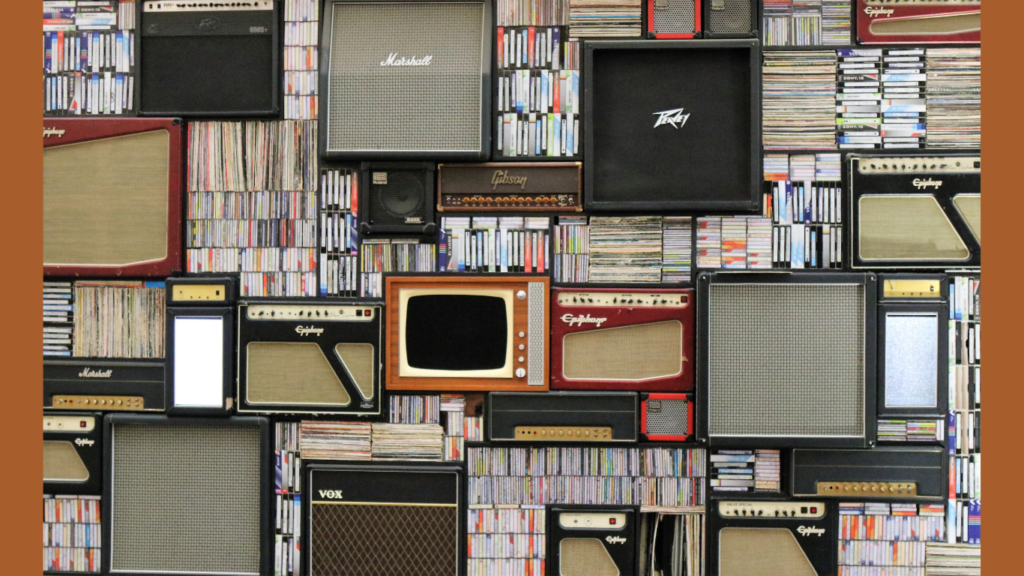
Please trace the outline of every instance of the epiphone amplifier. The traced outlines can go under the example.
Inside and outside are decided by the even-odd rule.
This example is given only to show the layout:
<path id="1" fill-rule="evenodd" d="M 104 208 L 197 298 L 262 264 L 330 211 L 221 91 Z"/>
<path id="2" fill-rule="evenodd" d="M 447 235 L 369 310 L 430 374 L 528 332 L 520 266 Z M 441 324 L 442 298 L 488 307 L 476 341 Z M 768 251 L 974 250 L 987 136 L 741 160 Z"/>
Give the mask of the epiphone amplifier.
<path id="1" fill-rule="evenodd" d="M 945 501 L 949 482 L 948 467 L 950 461 L 943 448 L 912 448 L 895 447 L 866 450 L 824 450 L 794 449 L 791 464 L 791 490 L 793 495 L 822 498 L 883 499 L 896 499 L 914 501 Z"/>
<path id="2" fill-rule="evenodd" d="M 849 172 L 851 234 L 850 243 L 852 268 L 887 269 L 900 268 L 915 269 L 981 268 L 981 156 L 945 154 L 920 156 L 851 156 Z"/>
<path id="3" fill-rule="evenodd" d="M 757 37 L 758 2 L 754 0 L 703 0 L 704 15 L 703 20 L 703 34 L 705 38 Z"/>
<path id="4" fill-rule="evenodd" d="M 981 42 L 981 0 L 857 0 L 857 35 L 861 44 L 968 44 Z"/>
<path id="5" fill-rule="evenodd" d="M 877 424 L 875 417 L 877 286 L 874 274 L 808 272 L 796 274 L 756 274 L 702 273 L 698 278 L 698 332 L 700 337 L 698 389 L 698 435 L 707 438 L 712 447 L 787 448 L 793 447 L 862 448 L 874 441 Z"/>
<path id="6" fill-rule="evenodd" d="M 309 505 L 304 507 L 303 549 L 310 576 L 331 576 L 355 574 L 407 576 L 458 576 L 461 572 L 464 544 L 464 513 L 460 507 L 462 495 L 461 468 L 454 466 L 342 465 L 309 464 L 305 471 Z"/>
<path id="7" fill-rule="evenodd" d="M 96 412 L 43 414 L 43 489 L 46 494 L 88 494 L 97 495 L 102 493 L 102 455 L 103 451 L 102 432 L 102 414 Z"/>
<path id="8" fill-rule="evenodd" d="M 116 414 L 105 418 L 103 521 L 103 574 L 208 574 L 266 576 L 273 571 L 273 506 L 271 428 L 267 419 L 254 417 L 206 418 L 170 418 L 159 416 Z"/>
<path id="9" fill-rule="evenodd" d="M 709 504 L 707 523 L 707 575 L 712 576 L 750 576 L 754 574 L 796 576 L 830 576 L 836 573 L 836 523 L 833 510 L 826 501 L 776 500 L 746 501 L 712 500 Z"/>
<path id="10" fill-rule="evenodd" d="M 381 391 L 382 309 L 379 304 L 357 304 L 318 299 L 307 300 L 240 302 L 238 309 L 238 412 L 283 413 L 314 413 L 364 415 L 378 415 L 381 411 Z"/>
<path id="11" fill-rule="evenodd" d="M 165 411 L 165 364 L 163 360 L 134 360 L 77 359 L 73 360 L 43 360 L 43 407 L 47 409 L 64 410 L 140 411 Z"/>
<path id="12" fill-rule="evenodd" d="M 147 115 L 223 116 L 228 115 L 272 115 L 278 111 L 280 3 L 276 0 L 219 1 L 174 0 L 147 0 L 141 3 L 140 49 L 141 113 Z"/>
<path id="13" fill-rule="evenodd" d="M 182 138 L 182 122 L 178 119 L 45 119 L 43 130 L 43 263 L 45 276 L 136 277 L 166 277 L 181 269 Z"/>
<path id="14" fill-rule="evenodd" d="M 638 394 L 631 392 L 553 392 L 545 394 L 537 394 L 506 392 L 496 392 L 489 395 L 487 403 L 487 422 L 490 440 L 496 441 L 545 442 L 638 442 Z"/>
<path id="15" fill-rule="evenodd" d="M 761 205 L 761 56 L 758 40 L 664 41 L 586 41 L 583 47 L 584 109 L 584 178 L 585 200 L 588 211 L 757 211 Z"/>
<path id="16" fill-rule="evenodd" d="M 557 289 L 553 290 L 552 317 L 552 389 L 565 389 L 670 391 L 676 392 L 693 390 L 694 368 L 694 321 L 696 304 L 691 290 L 624 291 L 612 289 Z"/>
<path id="17" fill-rule="evenodd" d="M 682 39 L 699 38 L 701 29 L 701 0 L 647 0 L 647 37 L 654 39 Z"/>
<path id="18" fill-rule="evenodd" d="M 363 195 L 360 199 L 360 231 L 365 235 L 388 233 L 401 233 L 427 235 L 432 234 L 436 228 L 434 220 L 434 192 L 435 166 L 430 163 L 362 163 L 361 167 Z"/>
<path id="19" fill-rule="evenodd" d="M 531 164 L 515 163 L 438 164 L 438 211 L 479 212 L 535 211 L 546 212 L 576 212 L 582 210 L 582 164 L 577 162 Z"/>
<path id="20" fill-rule="evenodd" d="M 648 441 L 684 441 L 693 435 L 694 427 L 694 406 L 691 395 L 676 394 L 650 393 L 641 395 L 641 433 Z"/>
<path id="21" fill-rule="evenodd" d="M 636 510 L 632 508 L 604 507 L 552 507 L 549 513 L 549 546 L 548 557 L 553 569 L 552 573 L 561 576 L 633 576 L 637 574 L 637 535 Z"/>
<path id="22" fill-rule="evenodd" d="M 486 160 L 490 151 L 491 68 L 493 44 L 492 3 L 479 0 L 413 0 L 399 1 L 327 0 L 324 6 L 324 24 L 322 30 L 320 81 L 324 105 L 320 115 L 320 152 L 326 159 L 381 160 L 415 159 Z"/>

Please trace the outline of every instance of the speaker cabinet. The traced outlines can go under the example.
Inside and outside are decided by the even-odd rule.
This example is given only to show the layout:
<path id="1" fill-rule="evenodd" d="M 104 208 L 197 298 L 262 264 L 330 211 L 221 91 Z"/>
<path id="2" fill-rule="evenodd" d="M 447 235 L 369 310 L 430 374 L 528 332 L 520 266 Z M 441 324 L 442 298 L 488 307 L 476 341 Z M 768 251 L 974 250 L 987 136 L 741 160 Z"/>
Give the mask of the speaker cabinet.
<path id="1" fill-rule="evenodd" d="M 360 221 L 360 230 L 363 235 L 386 234 L 406 234 L 429 235 L 435 231 L 434 212 L 435 165 L 430 163 L 362 163 L 361 172 Z"/>
<path id="2" fill-rule="evenodd" d="M 641 432 L 648 441 L 685 441 L 693 435 L 694 425 L 694 404 L 690 395 L 682 394 L 672 394 L 653 393 L 641 395 Z"/>
<path id="3" fill-rule="evenodd" d="M 704 38 L 734 38 L 757 37 L 758 2 L 754 0 L 703 0 L 703 16 Z"/>
<path id="4" fill-rule="evenodd" d="M 699 38 L 701 27 L 701 0 L 647 0 L 647 37 L 654 39 L 680 39 Z"/>
<path id="5" fill-rule="evenodd" d="M 58 414 L 43 413 L 43 489 L 46 494 L 82 494 L 99 495 L 102 490 L 102 463 L 103 439 L 102 414 L 89 412 L 75 413 L 66 412 Z"/>

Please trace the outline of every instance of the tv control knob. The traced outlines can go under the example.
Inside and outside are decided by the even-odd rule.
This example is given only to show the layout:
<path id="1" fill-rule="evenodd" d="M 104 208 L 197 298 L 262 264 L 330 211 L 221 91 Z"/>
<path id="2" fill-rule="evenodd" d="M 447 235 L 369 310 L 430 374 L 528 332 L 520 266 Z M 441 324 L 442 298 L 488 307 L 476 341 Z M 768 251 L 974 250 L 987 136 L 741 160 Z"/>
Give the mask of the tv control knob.
<path id="1" fill-rule="evenodd" d="M 526 373 L 525 369 L 523 368 L 517 368 L 515 372 L 517 378 L 521 378 L 525 377 Z"/>
<path id="2" fill-rule="evenodd" d="M 526 298 L 526 292 L 522 290 L 521 290 L 517 292 L 516 297 L 520 300 L 525 300 Z"/>

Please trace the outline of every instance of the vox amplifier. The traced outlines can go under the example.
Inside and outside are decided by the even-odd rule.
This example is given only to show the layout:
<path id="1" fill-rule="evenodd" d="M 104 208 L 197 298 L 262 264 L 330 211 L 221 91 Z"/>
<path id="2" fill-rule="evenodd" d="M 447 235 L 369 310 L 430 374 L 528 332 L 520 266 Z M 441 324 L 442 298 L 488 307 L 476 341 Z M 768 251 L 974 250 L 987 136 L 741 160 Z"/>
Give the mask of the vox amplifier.
<path id="1" fill-rule="evenodd" d="M 637 574 L 637 534 L 636 511 L 631 508 L 599 507 L 553 507 L 549 512 L 549 546 L 548 557 L 554 573 L 563 576 L 587 576 L 606 575 L 633 576 Z"/>
<path id="2" fill-rule="evenodd" d="M 102 455 L 103 451 L 102 414 L 97 412 L 84 412 L 80 413 L 43 413 L 43 489 L 46 494 L 84 494 L 99 495 L 102 491 Z"/>
<path id="3" fill-rule="evenodd" d="M 513 163 L 438 164 L 438 211 L 479 212 L 527 211 L 554 212 L 574 212 L 582 210 L 582 192 L 581 163 L 577 162 L 533 164 Z"/>
<path id="4" fill-rule="evenodd" d="M 968 44 L 981 42 L 981 0 L 857 0 L 857 33 L 859 42 L 863 44 Z"/>
<path id="5" fill-rule="evenodd" d="M 664 391 L 675 392 L 692 391 L 694 384 L 694 324 L 696 303 L 691 289 L 671 290 L 561 289 L 555 288 L 552 300 L 552 355 L 551 388 L 557 389 Z"/>
<path id="6" fill-rule="evenodd" d="M 709 504 L 707 523 L 707 575 L 712 576 L 750 576 L 756 574 L 775 574 L 789 576 L 828 576 L 836 573 L 836 522 L 833 511 L 825 501 L 796 500 L 778 501 L 773 500 L 743 501 L 713 500 Z"/>

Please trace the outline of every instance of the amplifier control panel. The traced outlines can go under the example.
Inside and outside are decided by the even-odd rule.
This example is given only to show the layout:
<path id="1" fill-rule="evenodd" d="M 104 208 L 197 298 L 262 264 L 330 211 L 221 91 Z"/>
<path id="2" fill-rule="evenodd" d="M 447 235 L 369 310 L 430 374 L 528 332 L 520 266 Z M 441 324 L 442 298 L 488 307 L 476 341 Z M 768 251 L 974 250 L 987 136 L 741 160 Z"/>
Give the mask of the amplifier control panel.
<path id="1" fill-rule="evenodd" d="M 824 518 L 826 507 L 824 502 L 785 502 L 763 501 L 721 501 L 718 506 L 720 515 L 724 517 L 802 518 L 811 519 Z"/>
<path id="2" fill-rule="evenodd" d="M 582 209 L 577 194 L 481 194 L 467 195 L 442 193 L 440 203 L 440 209 L 476 209 L 483 208 L 499 210 L 504 209 L 521 209 L 564 210 L 577 211 Z"/>
<path id="3" fill-rule="evenodd" d="M 92 431 L 95 427 L 95 417 L 91 416 L 63 416 L 43 415 L 43 430 L 53 432 L 87 432 Z"/>
<path id="4" fill-rule="evenodd" d="M 143 397 L 139 396 L 107 396 L 67 395 L 53 395 L 51 408 L 56 409 L 127 410 L 141 410 L 145 409 Z"/>
<path id="5" fill-rule="evenodd" d="M 515 431 L 515 440 L 526 441 L 610 441 L 612 437 L 612 427 L 570 426 L 516 426 Z"/>
<path id="6" fill-rule="evenodd" d="M 817 482 L 817 495 L 837 497 L 857 496 L 880 497 L 904 497 L 917 495 L 917 484 L 913 482 Z"/>
<path id="7" fill-rule="evenodd" d="M 569 529 L 617 529 L 625 527 L 627 519 L 626 514 L 622 513 L 584 512 L 579 513 L 571 512 L 561 512 L 559 515 L 559 524 L 562 528 Z"/>
<path id="8" fill-rule="evenodd" d="M 869 157 L 859 158 L 858 169 L 861 174 L 920 174 L 924 173 L 943 174 L 973 174 L 981 172 L 981 156 L 947 156 L 945 157 Z"/>
<path id="9" fill-rule="evenodd" d="M 368 306 L 318 305 L 256 304 L 246 306 L 246 315 L 251 320 L 320 321 L 371 321 L 374 317 L 375 311 L 374 307 Z"/>
<path id="10" fill-rule="evenodd" d="M 614 307 L 630 306 L 635 307 L 684 307 L 689 305 L 689 294 L 676 292 L 670 293 L 636 292 L 586 292 L 558 291 L 557 295 L 558 303 L 563 306 Z"/>
<path id="11" fill-rule="evenodd" d="M 228 286 L 221 284 L 178 284 L 173 287 L 171 298 L 172 302 L 194 302 L 198 301 L 207 302 L 226 302 Z"/>

